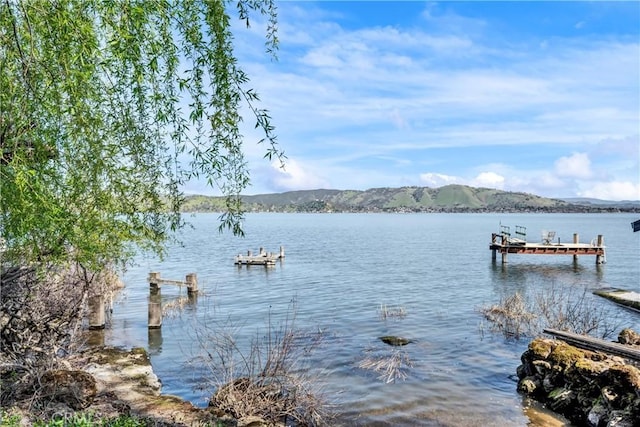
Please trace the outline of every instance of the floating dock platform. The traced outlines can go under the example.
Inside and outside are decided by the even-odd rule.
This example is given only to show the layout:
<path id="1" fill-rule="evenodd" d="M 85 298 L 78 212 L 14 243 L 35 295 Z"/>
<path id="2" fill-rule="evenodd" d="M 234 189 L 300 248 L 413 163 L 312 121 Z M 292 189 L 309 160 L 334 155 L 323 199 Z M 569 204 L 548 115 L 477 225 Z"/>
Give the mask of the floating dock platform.
<path id="1" fill-rule="evenodd" d="M 247 251 L 247 255 L 243 255 L 239 254 L 235 257 L 234 264 L 239 266 L 246 265 L 252 265 L 275 266 L 276 261 L 284 259 L 285 255 L 284 253 L 284 249 L 281 245 L 278 255 L 271 252 L 267 252 L 261 247 L 259 251 L 258 255 L 253 255 L 251 250 Z"/>
<path id="2" fill-rule="evenodd" d="M 600 289 L 593 292 L 596 295 L 600 296 L 620 305 L 624 306 L 633 310 L 640 312 L 640 293 L 623 289 L 613 288 L 606 288 L 604 289 Z"/>
<path id="3" fill-rule="evenodd" d="M 502 229 L 500 233 L 492 233 L 491 243 L 489 248 L 492 252 L 492 259 L 496 261 L 497 253 L 502 253 L 502 263 L 507 263 L 507 254 L 550 255 L 573 255 L 575 262 L 579 256 L 591 255 L 596 257 L 596 264 L 601 264 L 606 262 L 606 256 L 603 236 L 599 235 L 591 243 L 580 243 L 578 234 L 574 233 L 572 243 L 565 243 L 555 242 L 555 232 L 543 232 L 542 242 L 538 243 L 530 243 L 526 241 L 526 227 L 516 226 L 516 237 L 512 237 L 508 227 L 501 226 Z"/>

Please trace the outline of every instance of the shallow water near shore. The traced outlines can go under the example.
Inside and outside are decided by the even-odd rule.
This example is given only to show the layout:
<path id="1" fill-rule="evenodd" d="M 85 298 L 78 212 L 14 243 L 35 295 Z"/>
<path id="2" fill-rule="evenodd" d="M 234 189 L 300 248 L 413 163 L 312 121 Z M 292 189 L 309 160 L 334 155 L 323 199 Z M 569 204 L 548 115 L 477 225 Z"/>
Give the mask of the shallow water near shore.
<path id="1" fill-rule="evenodd" d="M 197 214 L 187 218 L 193 226 L 181 232 L 182 245 L 171 246 L 163 262 L 141 256 L 136 267 L 129 269 L 123 277 L 126 288 L 116 301 L 104 339 L 106 344 L 149 349 L 154 370 L 163 382 L 163 392 L 177 395 L 204 407 L 213 389 L 208 384 L 208 366 L 192 362 L 205 338 L 204 331 L 233 330 L 239 346 L 249 348 L 252 338 L 291 322 L 311 340 L 319 336 L 319 344 L 300 360 L 300 368 L 318 378 L 324 392 L 339 414 L 339 425 L 514 426 L 541 425 L 529 418 L 529 402 L 516 392 L 516 370 L 529 339 L 513 340 L 492 332 L 478 310 L 517 292 L 530 295 L 551 287 L 568 292 L 585 292 L 585 297 L 610 311 L 610 322 L 640 331 L 640 316 L 591 294 L 592 290 L 610 286 L 640 291 L 640 233 L 633 233 L 629 224 L 638 218 L 633 214 L 286 214 L 264 213 L 246 215 L 245 239 L 218 233 L 218 214 Z M 571 242 L 576 232 L 583 243 L 604 235 L 607 263 L 597 267 L 594 256 L 581 256 L 575 264 L 571 256 L 509 255 L 507 264 L 492 261 L 489 246 L 492 232 L 498 232 L 500 224 L 527 227 L 527 241 L 540 242 L 542 230 L 553 230 L 562 242 Z M 166 316 L 161 330 L 151 331 L 147 328 L 148 273 L 157 270 L 163 278 L 183 280 L 187 273 L 197 272 L 200 295 L 173 316 Z M 388 383 L 371 370 L 362 367 L 364 360 L 387 357 L 399 349 L 378 340 L 384 335 L 398 335 L 414 341 L 400 349 L 406 357 L 405 378 Z M 282 245 L 287 256 L 272 269 L 260 266 L 240 267 L 233 265 L 234 255 L 262 247 L 276 253 Z M 170 285 L 161 286 L 165 307 L 187 292 Z M 404 315 L 381 317 L 381 306 L 393 310 L 402 309 Z"/>

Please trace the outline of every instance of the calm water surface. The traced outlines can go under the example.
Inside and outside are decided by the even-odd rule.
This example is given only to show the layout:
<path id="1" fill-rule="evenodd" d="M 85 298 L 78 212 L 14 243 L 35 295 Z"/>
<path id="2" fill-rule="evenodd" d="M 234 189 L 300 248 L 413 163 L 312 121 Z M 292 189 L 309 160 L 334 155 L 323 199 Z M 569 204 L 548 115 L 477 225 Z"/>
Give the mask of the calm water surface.
<path id="1" fill-rule="evenodd" d="M 321 338 L 320 344 L 300 362 L 302 367 L 320 378 L 324 392 L 337 407 L 342 425 L 527 426 L 529 421 L 522 396 L 516 392 L 515 371 L 529 340 L 514 340 L 492 333 L 477 308 L 493 304 L 517 291 L 529 295 L 551 288 L 579 294 L 587 290 L 587 297 L 611 312 L 611 320 L 640 331 L 640 317 L 590 294 L 591 289 L 617 287 L 640 291 L 640 233 L 633 233 L 630 224 L 638 215 L 620 214 L 271 214 L 249 214 L 244 225 L 246 238 L 217 233 L 217 214 L 199 214 L 189 218 L 194 227 L 182 233 L 183 246 L 172 246 L 164 262 L 143 257 L 123 277 L 127 288 L 115 304 L 111 327 L 106 333 L 106 344 L 147 347 L 155 370 L 163 382 L 163 392 L 186 398 L 203 407 L 213 390 L 207 383 L 208 372 L 199 364 L 191 363 L 207 333 L 233 332 L 240 348 L 247 348 L 252 340 L 272 327 L 285 324 L 295 308 L 295 328 Z M 571 242 L 577 232 L 581 242 L 589 242 L 601 233 L 607 246 L 606 265 L 595 266 L 595 257 L 581 257 L 576 265 L 570 256 L 510 256 L 508 264 L 492 263 L 489 247 L 491 233 L 499 231 L 499 224 L 527 226 L 529 242 L 540 242 L 542 230 L 554 230 L 563 242 Z M 188 306 L 177 315 L 165 318 L 161 331 L 149 333 L 147 323 L 148 272 L 157 271 L 168 279 L 183 279 L 187 273 L 197 272 L 201 293 L 195 305 Z M 377 339 L 384 335 L 399 335 L 416 341 L 402 348 L 409 362 L 404 368 L 407 378 L 386 384 L 375 372 L 359 367 L 366 360 L 389 357 L 396 350 Z M 234 255 L 262 247 L 275 253 L 283 245 L 287 258 L 273 268 L 233 266 Z M 167 304 L 186 294 L 175 286 L 162 286 L 163 303 Z M 380 305 L 404 309 L 405 317 L 380 317 Z"/>

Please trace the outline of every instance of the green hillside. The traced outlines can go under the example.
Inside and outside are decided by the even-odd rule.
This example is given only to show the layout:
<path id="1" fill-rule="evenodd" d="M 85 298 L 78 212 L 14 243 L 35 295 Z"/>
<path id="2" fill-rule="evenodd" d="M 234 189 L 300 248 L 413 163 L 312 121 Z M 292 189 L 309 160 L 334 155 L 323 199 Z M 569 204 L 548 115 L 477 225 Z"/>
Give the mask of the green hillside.
<path id="1" fill-rule="evenodd" d="M 518 192 L 510 192 L 486 188 L 478 188 L 461 185 L 449 185 L 438 188 L 421 187 L 375 188 L 363 191 L 351 190 L 334 190 L 318 189 L 269 194 L 242 196 L 245 210 L 249 212 L 427 212 L 584 212 L 639 211 L 640 207 L 636 205 L 629 208 L 624 206 L 570 203 L 564 200 L 541 197 L 533 194 Z M 197 196 L 186 196 L 183 212 L 221 212 L 224 208 L 224 199 L 220 197 Z"/>

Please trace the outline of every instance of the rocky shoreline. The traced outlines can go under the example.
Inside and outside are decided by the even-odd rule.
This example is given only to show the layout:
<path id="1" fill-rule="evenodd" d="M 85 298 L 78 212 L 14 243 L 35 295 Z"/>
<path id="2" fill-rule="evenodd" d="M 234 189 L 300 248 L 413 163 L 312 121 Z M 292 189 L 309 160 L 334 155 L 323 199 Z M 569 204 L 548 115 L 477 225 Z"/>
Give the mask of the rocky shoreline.
<path id="1" fill-rule="evenodd" d="M 214 406 L 199 408 L 178 397 L 161 393 L 161 382 L 153 371 L 147 351 L 141 348 L 125 349 L 104 346 L 91 348 L 66 360 L 62 369 L 48 371 L 41 379 L 40 397 L 48 401 L 48 412 L 59 417 L 70 417 L 77 411 L 89 412 L 95 417 L 110 419 L 125 415 L 150 420 L 153 426 L 198 426 L 203 425 L 230 426 L 265 426 L 270 425 L 258 417 L 236 419 Z M 627 427 L 640 426 L 640 369 L 631 361 L 615 356 L 578 348 L 556 339 L 536 338 L 521 356 L 522 365 L 518 367 L 518 391 L 578 425 L 598 427 Z M 618 342 L 640 348 L 640 335 L 625 329 L 620 335 Z"/>
<path id="2" fill-rule="evenodd" d="M 538 338 L 530 343 L 528 349 L 521 357 L 522 364 L 518 368 L 518 391 L 540 402 L 553 411 L 561 414 L 577 425 L 597 427 L 629 427 L 640 426 L 640 370 L 634 362 L 620 357 L 578 348 L 559 340 Z M 618 341 L 622 344 L 636 347 L 640 346 L 640 336 L 629 329 L 622 331 Z"/>

